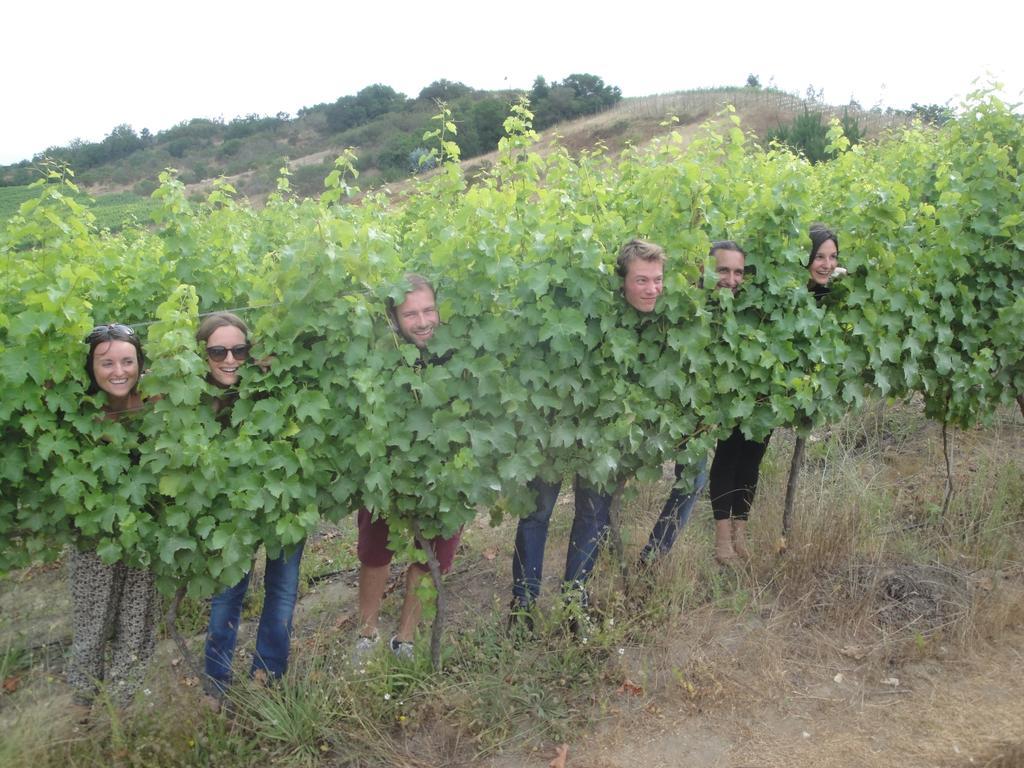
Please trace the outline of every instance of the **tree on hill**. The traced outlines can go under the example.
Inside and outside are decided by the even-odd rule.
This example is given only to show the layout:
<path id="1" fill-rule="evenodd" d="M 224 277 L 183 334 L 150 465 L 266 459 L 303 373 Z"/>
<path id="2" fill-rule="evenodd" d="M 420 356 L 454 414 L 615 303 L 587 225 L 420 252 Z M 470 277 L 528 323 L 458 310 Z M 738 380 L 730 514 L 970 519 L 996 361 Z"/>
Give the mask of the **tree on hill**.
<path id="1" fill-rule="evenodd" d="M 102 153 L 106 161 L 116 160 L 131 154 L 142 148 L 145 145 L 129 124 L 120 124 L 113 129 L 110 134 L 101 141 Z"/>
<path id="2" fill-rule="evenodd" d="M 397 92 L 389 86 L 381 84 L 373 84 L 362 89 L 354 96 L 343 96 L 325 110 L 327 133 L 338 133 L 364 124 L 388 112 L 400 110 L 405 106 L 407 99 L 405 95 Z"/>
<path id="3" fill-rule="evenodd" d="M 263 131 L 274 132 L 286 123 L 289 117 L 287 113 L 280 112 L 275 116 L 262 116 L 255 113 L 233 119 L 225 128 L 224 135 L 225 140 L 244 138 Z"/>
<path id="4" fill-rule="evenodd" d="M 812 112 L 806 106 L 803 113 L 798 115 L 789 125 L 779 125 L 776 129 L 769 131 L 765 138 L 766 142 L 776 141 L 787 146 L 795 152 L 801 154 L 810 162 L 817 163 L 828 159 L 828 134 L 829 126 L 821 112 Z M 852 145 L 860 142 L 862 138 L 862 131 L 856 118 L 850 115 L 848 110 L 844 109 L 843 116 L 840 121 L 845 135 Z"/>
<path id="5" fill-rule="evenodd" d="M 168 129 L 158 132 L 155 138 L 156 145 L 164 149 L 171 157 L 179 159 L 190 153 L 197 151 L 211 144 L 214 138 L 223 134 L 224 126 L 222 122 L 203 118 L 195 118 L 180 123 Z"/>
<path id="6" fill-rule="evenodd" d="M 571 74 L 562 81 L 562 85 L 572 89 L 580 103 L 586 110 L 593 111 L 612 105 L 621 99 L 621 92 L 618 87 L 606 86 L 601 78 L 595 75 L 587 74 Z"/>
<path id="7" fill-rule="evenodd" d="M 504 134 L 504 123 L 509 111 L 509 100 L 491 97 L 479 98 L 465 97 L 452 105 L 455 121 L 458 127 L 458 133 L 455 139 L 460 149 L 462 158 L 468 158 L 493 151 Z"/>
<path id="8" fill-rule="evenodd" d="M 168 129 L 158 132 L 156 136 L 156 143 L 161 144 L 184 138 L 196 143 L 207 142 L 215 136 L 219 135 L 223 128 L 223 122 L 202 118 L 194 118 L 177 124 Z"/>
<path id="9" fill-rule="evenodd" d="M 453 82 L 446 79 L 440 79 L 431 83 L 420 91 L 417 100 L 432 102 L 441 101 L 449 103 L 474 92 L 472 88 L 460 82 Z"/>
<path id="10" fill-rule="evenodd" d="M 591 114 L 607 108 L 622 100 L 621 91 L 618 87 L 606 85 L 600 76 L 585 73 L 570 75 L 560 82 L 552 82 L 549 86 L 542 76 L 535 80 L 531 95 L 532 106 L 535 116 L 534 124 L 536 128 L 542 129 L 561 121 L 572 119 L 584 114 Z"/>
<path id="11" fill-rule="evenodd" d="M 937 126 L 941 126 L 955 117 L 955 112 L 951 107 L 943 105 L 933 104 L 925 105 L 914 103 L 911 106 L 911 111 L 914 117 L 920 118 L 923 122 Z"/>
<path id="12" fill-rule="evenodd" d="M 546 98 L 550 92 L 550 87 L 543 76 L 538 76 L 534 82 L 530 94 L 530 100 L 534 107 L 542 100 Z"/>
<path id="13" fill-rule="evenodd" d="M 106 137 L 99 142 L 86 142 L 76 138 L 64 146 L 50 147 L 35 159 L 46 156 L 61 160 L 77 170 L 84 170 L 121 159 L 145 147 L 145 143 L 129 124 L 121 124 L 114 127 Z"/>

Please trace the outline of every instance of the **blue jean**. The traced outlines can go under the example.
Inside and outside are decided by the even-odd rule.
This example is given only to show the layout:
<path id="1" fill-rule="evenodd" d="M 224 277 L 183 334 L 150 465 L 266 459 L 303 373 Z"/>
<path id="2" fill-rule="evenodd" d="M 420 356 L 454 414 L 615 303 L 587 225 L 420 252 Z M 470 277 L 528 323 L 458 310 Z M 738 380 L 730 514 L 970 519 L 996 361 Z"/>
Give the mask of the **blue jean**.
<path id="1" fill-rule="evenodd" d="M 699 460 L 697 475 L 691 490 L 685 490 L 677 487 L 673 488 L 650 535 L 649 540 L 641 552 L 640 558 L 641 562 L 647 562 L 654 558 L 669 553 L 681 529 L 685 526 L 700 495 L 708 480 L 707 465 L 707 455 Z M 678 481 L 686 465 L 675 463 L 675 476 Z"/>
<path id="2" fill-rule="evenodd" d="M 265 593 L 262 611 L 260 616 L 251 673 L 262 670 L 274 678 L 280 678 L 287 670 L 293 614 L 297 597 L 300 563 L 304 546 L 303 541 L 289 557 L 268 558 L 264 580 Z M 244 599 L 251 576 L 250 571 L 234 586 L 223 591 L 212 598 L 205 652 L 205 672 L 219 690 L 224 690 L 231 681 L 232 662 Z"/>
<path id="3" fill-rule="evenodd" d="M 545 547 L 550 520 L 561 486 L 561 482 L 549 483 L 536 477 L 528 486 L 537 494 L 535 509 L 532 514 L 520 520 L 517 528 L 513 561 L 513 596 L 518 605 L 527 606 L 533 603 L 540 594 Z M 586 485 L 578 475 L 574 482 L 575 512 L 566 559 L 564 582 L 568 587 L 582 587 L 588 579 L 596 561 L 600 546 L 609 528 L 611 494 L 603 494 Z"/>

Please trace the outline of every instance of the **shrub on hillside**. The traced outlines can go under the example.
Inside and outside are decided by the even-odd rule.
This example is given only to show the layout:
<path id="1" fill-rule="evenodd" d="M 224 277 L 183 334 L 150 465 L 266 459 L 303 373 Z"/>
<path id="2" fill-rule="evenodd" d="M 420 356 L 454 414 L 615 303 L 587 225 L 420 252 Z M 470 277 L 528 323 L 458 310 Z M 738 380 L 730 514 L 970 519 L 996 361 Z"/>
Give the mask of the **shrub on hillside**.
<path id="1" fill-rule="evenodd" d="M 456 141 L 460 148 L 463 158 L 469 158 L 495 150 L 500 139 L 504 134 L 504 120 L 508 116 L 509 104 L 508 100 L 497 98 L 485 98 L 476 100 L 468 99 L 461 100 L 455 105 L 453 110 L 458 130 Z"/>
<path id="2" fill-rule="evenodd" d="M 400 111 L 407 101 L 405 95 L 397 92 L 388 85 L 374 84 L 363 89 L 354 96 L 343 96 L 324 110 L 326 120 L 325 128 L 328 133 L 338 133 L 364 124 L 388 112 Z"/>
<path id="3" fill-rule="evenodd" d="M 606 85 L 600 76 L 584 73 L 570 75 L 560 82 L 554 82 L 548 85 L 543 77 L 538 77 L 530 93 L 531 102 L 535 117 L 534 122 L 535 128 L 542 129 L 560 121 L 571 119 L 586 114 L 591 114 L 606 109 L 621 100 L 621 91 L 618 87 Z"/>
<path id="4" fill-rule="evenodd" d="M 410 173 L 409 162 L 411 153 L 418 148 L 420 139 L 408 134 L 397 134 L 390 137 L 384 144 L 377 155 L 376 162 L 377 167 L 390 179 L 399 178 Z"/>
<path id="5" fill-rule="evenodd" d="M 233 138 L 225 141 L 216 151 L 216 157 L 221 160 L 229 158 L 237 155 L 243 145 L 242 139 L 237 138 Z"/>
<path id="6" fill-rule="evenodd" d="M 430 170 L 436 167 L 436 158 L 430 151 L 423 147 L 418 147 L 409 153 L 408 163 L 410 172 L 415 174 L 421 172 Z"/>
<path id="7" fill-rule="evenodd" d="M 275 116 L 261 116 L 257 114 L 252 114 L 232 120 L 225 128 L 224 135 L 226 140 L 244 138 L 259 132 L 271 132 L 275 131 L 287 122 L 287 113 L 279 113 Z"/>
<path id="8" fill-rule="evenodd" d="M 169 142 L 166 146 L 167 151 L 170 156 L 176 158 L 181 158 L 193 147 L 199 146 L 192 138 L 182 137 Z"/>
<path id="9" fill-rule="evenodd" d="M 920 118 L 922 122 L 937 126 L 941 126 L 955 117 L 955 112 L 951 107 L 943 105 L 933 104 L 925 105 L 913 103 L 911 107 L 911 111 L 914 117 Z"/>
<path id="10" fill-rule="evenodd" d="M 232 158 L 227 164 L 222 171 L 227 176 L 232 176 L 247 172 L 255 167 L 255 163 L 251 160 L 247 158 Z"/>
<path id="11" fill-rule="evenodd" d="M 328 161 L 321 163 L 301 166 L 293 170 L 290 177 L 290 185 L 295 194 L 300 197 L 318 197 L 324 190 L 324 180 L 333 169 L 333 161 Z"/>
<path id="12" fill-rule="evenodd" d="M 806 107 L 801 115 L 800 113 L 789 125 L 780 125 L 766 135 L 765 141 L 769 143 L 774 141 L 787 146 L 793 151 L 802 155 L 810 162 L 817 163 L 829 159 L 829 155 L 827 151 L 829 126 L 821 112 L 812 112 Z M 845 134 L 852 145 L 858 143 L 863 136 L 858 121 L 845 109 L 841 122 Z"/>
<path id="13" fill-rule="evenodd" d="M 139 181 L 134 185 L 132 190 L 134 194 L 143 197 L 149 197 L 159 186 L 158 181 L 154 178 L 146 178 Z"/>
<path id="14" fill-rule="evenodd" d="M 457 99 L 473 93 L 473 89 L 461 82 L 453 82 L 446 79 L 441 79 L 433 82 L 421 90 L 418 96 L 418 100 L 432 103 L 439 101 L 450 103 Z"/>

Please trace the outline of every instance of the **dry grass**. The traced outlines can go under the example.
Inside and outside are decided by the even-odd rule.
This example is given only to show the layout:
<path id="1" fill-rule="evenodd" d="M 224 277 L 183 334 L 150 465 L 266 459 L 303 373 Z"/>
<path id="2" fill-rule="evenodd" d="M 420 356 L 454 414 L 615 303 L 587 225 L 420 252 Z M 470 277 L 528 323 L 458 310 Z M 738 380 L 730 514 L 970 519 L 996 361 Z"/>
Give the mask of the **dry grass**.
<path id="1" fill-rule="evenodd" d="M 659 708 L 676 710 L 688 719 L 679 728 L 713 732 L 731 746 L 709 757 L 708 765 L 913 765 L 966 764 L 960 757 L 1014 760 L 1016 747 L 996 748 L 991 745 L 1024 730 L 1024 711 L 1019 706 L 1024 590 L 1020 576 L 1023 513 L 1021 479 L 1024 438 L 1017 418 L 994 430 L 976 430 L 959 436 L 958 494 L 947 516 L 939 516 L 944 477 L 936 433 L 913 404 L 872 410 L 856 423 L 849 419 L 812 443 L 797 509 L 796 526 L 783 557 L 776 550 L 790 449 L 784 433 L 774 436 L 754 511 L 755 555 L 747 571 L 724 575 L 710 562 L 709 510 L 699 504 L 693 523 L 658 574 L 658 600 L 683 605 L 648 637 L 648 666 L 642 673 Z M 644 498 L 641 517 L 631 531 L 634 541 L 647 534 L 657 505 Z M 628 736 L 631 750 L 639 737 L 634 728 Z M 910 503 L 919 514 L 906 516 Z M 657 749 L 647 748 L 656 764 Z"/>

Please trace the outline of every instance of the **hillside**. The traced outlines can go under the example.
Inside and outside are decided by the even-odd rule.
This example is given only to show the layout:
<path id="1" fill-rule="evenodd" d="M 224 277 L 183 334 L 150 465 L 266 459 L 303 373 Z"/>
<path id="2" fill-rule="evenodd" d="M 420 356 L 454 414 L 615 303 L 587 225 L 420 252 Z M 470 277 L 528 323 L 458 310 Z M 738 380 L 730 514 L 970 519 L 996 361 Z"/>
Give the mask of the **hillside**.
<path id="1" fill-rule="evenodd" d="M 288 165 L 293 189 L 301 196 L 318 196 L 338 154 L 352 146 L 359 158 L 360 184 L 364 189 L 407 179 L 423 149 L 422 134 L 435 125 L 430 119 L 437 109 L 434 98 L 445 97 L 453 108 L 462 156 L 469 167 L 486 165 L 501 133 L 501 123 L 519 92 L 477 92 L 461 84 L 439 81 L 412 100 L 384 86 L 370 86 L 355 97 L 343 97 L 335 104 L 303 108 L 295 118 L 249 116 L 226 123 L 197 118 L 152 136 L 145 129 L 137 136 L 129 126 L 118 126 L 101 144 L 74 144 L 40 153 L 63 157 L 74 167 L 79 184 L 94 198 L 123 192 L 145 198 L 155 189 L 157 175 L 167 167 L 175 168 L 191 193 L 204 194 L 214 179 L 224 177 L 243 195 L 258 204 L 274 189 L 281 168 Z M 856 105 L 843 107 L 825 105 L 771 89 L 735 88 L 705 89 L 621 100 L 615 89 L 596 78 L 582 93 L 604 93 L 603 98 L 545 110 L 544 92 L 529 92 L 546 145 L 556 140 L 576 152 L 601 144 L 614 155 L 627 145 L 642 145 L 666 130 L 665 120 L 674 115 L 685 134 L 729 104 L 734 105 L 745 129 L 761 138 L 806 111 L 827 117 L 850 114 L 865 137 L 874 136 L 887 127 L 907 122 L 909 114 L 860 110 Z M 39 176 L 32 163 L 27 162 L 0 168 L 0 186 L 26 185 Z M 359 124 L 347 128 L 338 104 L 353 106 L 360 98 L 371 105 Z M 553 93 L 574 78 L 593 77 L 580 75 L 549 87 Z M 116 157 L 103 163 L 95 160 L 103 151 Z M 562 120 L 560 116 L 582 112 L 583 116 Z"/>

